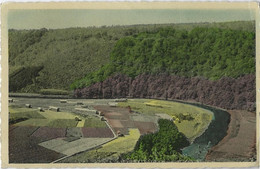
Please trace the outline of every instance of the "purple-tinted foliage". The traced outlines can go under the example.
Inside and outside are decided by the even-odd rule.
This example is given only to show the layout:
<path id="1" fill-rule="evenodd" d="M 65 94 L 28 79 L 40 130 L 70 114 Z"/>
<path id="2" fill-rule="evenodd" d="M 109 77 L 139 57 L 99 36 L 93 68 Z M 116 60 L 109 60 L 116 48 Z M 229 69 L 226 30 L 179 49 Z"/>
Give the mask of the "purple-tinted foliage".
<path id="1" fill-rule="evenodd" d="M 169 99 L 192 100 L 206 104 L 219 107 L 226 109 L 242 109 L 250 111 L 255 111 L 255 103 L 256 99 L 255 86 L 255 75 L 252 74 L 246 75 L 236 79 L 228 77 L 224 77 L 216 81 L 212 81 L 198 77 L 187 78 L 189 77 L 181 77 L 163 74 L 155 75 L 142 74 L 133 79 L 125 75 L 117 74 L 110 77 L 102 82 L 96 83 L 88 87 L 81 89 L 76 89 L 73 95 L 77 98 L 120 98 L 128 96 L 135 98 L 146 98 Z"/>

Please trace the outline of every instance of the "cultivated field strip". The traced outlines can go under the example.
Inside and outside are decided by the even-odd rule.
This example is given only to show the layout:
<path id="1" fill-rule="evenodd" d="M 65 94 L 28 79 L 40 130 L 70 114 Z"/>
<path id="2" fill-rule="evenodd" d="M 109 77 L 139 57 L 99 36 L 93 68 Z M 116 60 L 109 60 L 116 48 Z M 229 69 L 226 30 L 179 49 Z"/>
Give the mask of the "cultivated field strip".
<path id="1" fill-rule="evenodd" d="M 93 148 L 105 143 L 106 142 L 112 139 L 110 138 L 81 138 L 77 140 L 70 142 L 63 141 L 62 138 L 58 138 L 56 139 L 51 140 L 38 144 L 41 146 L 46 148 L 57 152 L 68 156 Z"/>

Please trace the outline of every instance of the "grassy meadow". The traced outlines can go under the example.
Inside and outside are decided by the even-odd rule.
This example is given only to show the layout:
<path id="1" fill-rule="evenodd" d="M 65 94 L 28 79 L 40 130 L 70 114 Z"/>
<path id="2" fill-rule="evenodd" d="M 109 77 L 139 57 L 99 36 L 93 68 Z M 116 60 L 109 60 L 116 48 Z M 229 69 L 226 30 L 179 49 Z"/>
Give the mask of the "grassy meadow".
<path id="1" fill-rule="evenodd" d="M 45 112 L 41 112 L 37 109 L 27 108 L 19 108 L 9 107 L 10 117 L 10 121 L 19 119 L 23 119 L 24 120 L 17 123 L 13 125 L 18 126 L 42 126 L 58 128 L 73 127 L 92 127 L 105 128 L 107 127 L 105 123 L 100 120 L 100 119 L 92 117 L 82 117 L 69 112 L 56 112 L 48 110 L 43 111 Z M 79 121 L 74 118 L 79 117 L 81 121 Z"/>

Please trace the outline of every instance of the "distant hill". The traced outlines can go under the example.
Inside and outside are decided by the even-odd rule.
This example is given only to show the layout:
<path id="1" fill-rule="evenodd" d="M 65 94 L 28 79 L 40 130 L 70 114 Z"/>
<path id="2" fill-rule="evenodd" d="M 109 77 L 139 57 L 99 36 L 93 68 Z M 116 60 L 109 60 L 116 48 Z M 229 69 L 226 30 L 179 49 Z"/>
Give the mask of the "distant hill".
<path id="1" fill-rule="evenodd" d="M 233 77 L 237 77 L 242 74 L 252 73 L 254 70 L 254 56 L 255 26 L 254 22 L 244 22 L 213 23 L 181 24 L 145 25 L 123 26 L 78 28 L 74 28 L 51 30 L 44 29 L 36 30 L 9 30 L 9 71 L 10 91 L 15 92 L 37 92 L 43 88 L 65 89 L 82 87 L 102 80 L 116 72 L 121 71 L 126 74 L 133 77 L 141 73 L 152 70 L 152 73 L 163 72 L 174 73 L 185 76 L 204 76 L 210 79 L 216 79 L 225 75 Z M 196 65 L 203 64 L 208 64 L 215 67 L 214 71 L 205 74 L 211 67 L 196 72 L 198 67 L 191 72 L 189 67 L 184 67 L 182 71 L 176 72 L 170 70 L 168 65 L 171 65 L 169 58 L 174 53 L 179 57 L 187 56 L 189 61 Z M 145 62 L 144 58 L 151 60 L 154 56 L 157 67 L 142 64 L 141 66 L 135 65 L 127 72 L 132 63 L 140 63 Z M 102 71 L 111 66 L 112 61 L 117 64 L 116 69 L 101 75 Z M 127 61 L 139 57 L 136 61 L 126 62 L 119 68 L 121 56 L 123 56 Z M 228 63 L 227 67 L 220 67 L 226 64 L 215 65 L 214 59 L 218 59 Z M 166 45 L 164 50 L 164 46 L 156 48 L 154 43 L 160 44 L 160 41 Z M 226 74 L 219 75 L 221 69 L 226 69 Z M 211 44 L 219 39 L 219 46 Z M 205 60 L 197 61 L 199 55 Z M 192 39 L 193 35 L 197 38 L 197 42 Z M 239 70 L 239 73 L 233 72 L 229 70 Z M 236 64 L 233 63 L 233 58 L 236 58 Z M 231 55 L 232 60 L 228 60 L 228 56 Z M 196 55 L 196 61 L 191 59 Z M 139 55 L 138 50 L 144 52 Z M 236 45 L 231 48 L 228 45 Z M 91 76 L 90 80 L 85 77 Z M 191 44 L 193 48 L 188 49 Z M 212 55 L 217 54 L 219 58 Z M 228 50 L 235 48 L 235 50 L 230 51 Z M 163 52 L 162 56 L 159 52 Z M 165 56 L 165 60 L 161 58 Z M 213 72 L 217 72 L 216 76 Z M 174 32 L 175 35 L 170 35 Z M 129 56 L 133 58 L 126 58 Z"/>

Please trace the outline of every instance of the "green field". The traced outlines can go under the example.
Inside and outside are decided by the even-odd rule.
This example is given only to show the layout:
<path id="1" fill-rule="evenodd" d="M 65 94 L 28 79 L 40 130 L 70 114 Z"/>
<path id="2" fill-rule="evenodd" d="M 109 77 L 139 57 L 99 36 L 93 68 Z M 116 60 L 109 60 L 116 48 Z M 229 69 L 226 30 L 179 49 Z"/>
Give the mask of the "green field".
<path id="1" fill-rule="evenodd" d="M 88 127 L 99 128 L 104 128 L 108 126 L 105 124 L 106 123 L 97 118 L 87 118 L 89 119 L 85 119 L 84 127 Z"/>
<path id="2" fill-rule="evenodd" d="M 78 122 L 79 121 L 77 121 L 73 119 L 54 119 L 56 120 L 52 120 L 48 125 L 50 127 L 60 128 L 67 127 L 76 127 Z"/>
<path id="3" fill-rule="evenodd" d="M 10 118 L 44 118 L 44 116 L 43 116 L 39 113 L 37 109 L 25 108 L 19 108 L 9 107 L 9 109 L 10 115 L 9 113 Z"/>
<path id="4" fill-rule="evenodd" d="M 149 99 L 129 99 L 128 102 L 120 102 L 117 106 L 124 107 L 130 106 L 132 110 L 138 112 L 151 115 L 155 115 L 159 113 L 163 113 L 167 114 L 172 117 L 173 117 L 174 121 L 180 132 L 184 133 L 185 136 L 191 141 L 192 141 L 198 136 L 203 133 L 204 130 L 206 129 L 213 117 L 213 115 L 210 111 L 194 106 L 170 101 L 166 101 Z"/>
<path id="5" fill-rule="evenodd" d="M 101 152 L 116 152 L 118 154 L 129 152 L 133 150 L 136 143 L 140 136 L 140 133 L 138 129 L 129 129 L 129 135 L 125 135 L 124 137 L 119 137 L 116 139 L 102 146 L 102 148 L 97 151 Z"/>
<path id="6" fill-rule="evenodd" d="M 44 112 L 40 112 L 40 111 L 36 109 L 26 108 L 19 108 L 9 107 L 10 117 L 10 121 L 14 122 L 16 126 L 44 126 L 57 128 L 70 127 L 91 127 L 96 128 L 94 127 L 100 128 L 104 128 L 108 126 L 104 122 L 99 119 L 95 117 L 89 117 L 87 118 L 79 116 L 81 115 L 76 115 L 72 113 L 66 112 L 57 112 L 49 110 L 45 110 Z M 78 121 L 74 118 L 78 117 L 81 121 Z M 24 121 L 20 120 L 20 121 L 16 119 L 23 119 Z M 80 123 L 79 125 L 77 124 Z"/>
<path id="7" fill-rule="evenodd" d="M 45 126 L 49 126 L 49 125 L 52 120 L 50 119 L 36 119 L 33 118 L 26 120 L 15 124 L 15 126 L 42 126 L 40 127 Z"/>
<path id="8" fill-rule="evenodd" d="M 56 112 L 48 110 L 43 111 L 45 112 L 40 112 L 41 115 L 48 119 L 75 119 L 76 116 L 74 114 L 67 112 Z"/>

